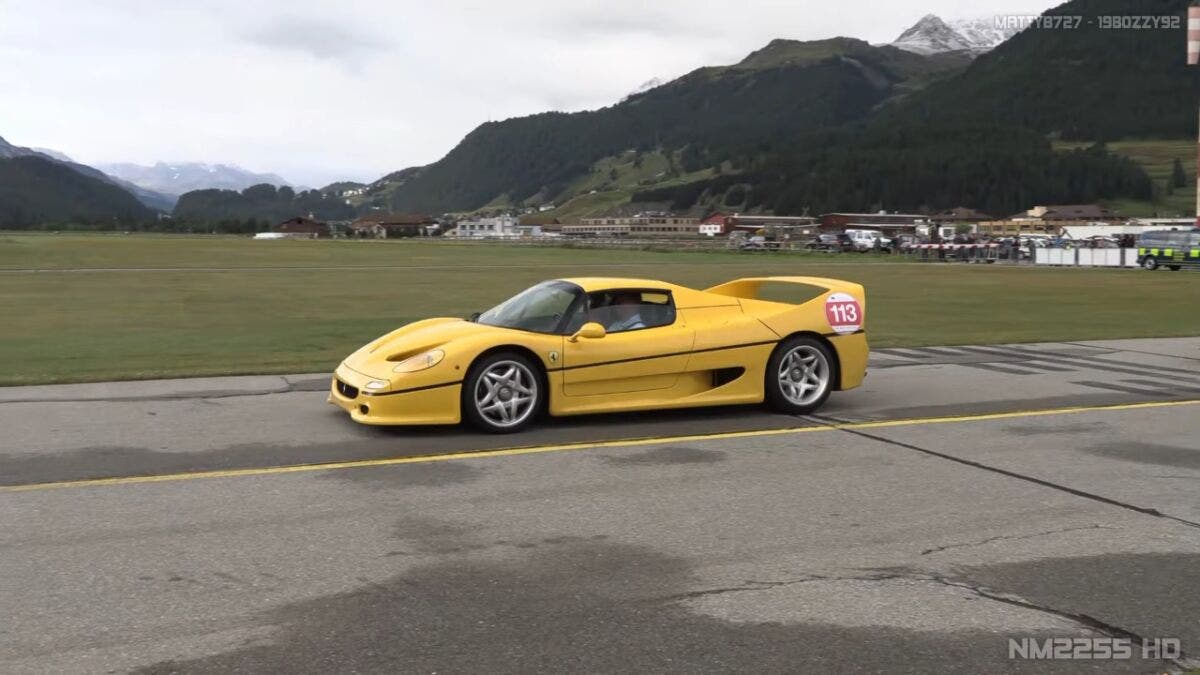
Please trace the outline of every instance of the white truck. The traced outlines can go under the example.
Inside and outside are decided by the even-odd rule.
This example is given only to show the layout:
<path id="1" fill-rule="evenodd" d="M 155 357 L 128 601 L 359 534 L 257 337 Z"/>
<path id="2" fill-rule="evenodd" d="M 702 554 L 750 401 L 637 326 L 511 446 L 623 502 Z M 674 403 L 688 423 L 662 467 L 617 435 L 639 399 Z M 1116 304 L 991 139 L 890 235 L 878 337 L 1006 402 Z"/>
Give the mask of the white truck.
<path id="1" fill-rule="evenodd" d="M 890 252 L 892 247 L 892 240 L 884 236 L 881 231 L 872 229 L 846 229 L 845 234 L 849 236 L 855 250 L 861 252 L 866 252 L 875 250 L 876 246 L 876 240 L 879 240 L 879 248 L 884 251 Z"/>

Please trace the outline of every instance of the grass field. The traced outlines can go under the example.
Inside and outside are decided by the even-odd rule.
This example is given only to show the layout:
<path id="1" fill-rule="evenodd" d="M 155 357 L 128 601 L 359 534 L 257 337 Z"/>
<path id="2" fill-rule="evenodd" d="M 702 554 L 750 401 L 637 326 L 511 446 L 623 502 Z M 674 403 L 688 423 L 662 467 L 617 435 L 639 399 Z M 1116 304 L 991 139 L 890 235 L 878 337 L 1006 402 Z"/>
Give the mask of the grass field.
<path id="1" fill-rule="evenodd" d="M 0 234 L 0 385 L 199 375 L 329 371 L 351 350 L 397 325 L 426 316 L 461 315 L 487 307 L 542 278 L 588 275 L 642 276 L 702 287 L 736 277 L 767 274 L 827 275 L 863 282 L 868 292 L 868 330 L 873 347 L 1164 336 L 1200 334 L 1200 274 L 1119 270 L 1034 269 L 999 266 L 892 264 L 853 254 L 839 256 L 586 250 L 420 241 L 254 241 L 243 238 L 160 236 Z"/>

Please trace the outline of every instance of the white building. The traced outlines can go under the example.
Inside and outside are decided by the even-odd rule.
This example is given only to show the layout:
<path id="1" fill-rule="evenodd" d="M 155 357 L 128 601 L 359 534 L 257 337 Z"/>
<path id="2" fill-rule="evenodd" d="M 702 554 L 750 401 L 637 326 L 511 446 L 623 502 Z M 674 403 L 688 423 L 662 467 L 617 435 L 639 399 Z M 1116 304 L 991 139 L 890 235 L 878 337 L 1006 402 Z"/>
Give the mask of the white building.
<path id="1" fill-rule="evenodd" d="M 1195 218 L 1134 218 L 1122 224 L 1090 223 L 1079 225 L 1067 225 L 1062 228 L 1062 234 L 1064 238 L 1080 240 L 1096 236 L 1119 236 L 1128 234 L 1139 235 L 1147 231 L 1162 230 L 1189 230 L 1195 227 Z"/>
<path id="2" fill-rule="evenodd" d="M 513 216 L 498 216 L 500 217 L 482 218 L 471 220 L 459 221 L 454 235 L 460 238 L 511 238 L 521 236 L 521 231 L 518 225 L 518 219 Z"/>

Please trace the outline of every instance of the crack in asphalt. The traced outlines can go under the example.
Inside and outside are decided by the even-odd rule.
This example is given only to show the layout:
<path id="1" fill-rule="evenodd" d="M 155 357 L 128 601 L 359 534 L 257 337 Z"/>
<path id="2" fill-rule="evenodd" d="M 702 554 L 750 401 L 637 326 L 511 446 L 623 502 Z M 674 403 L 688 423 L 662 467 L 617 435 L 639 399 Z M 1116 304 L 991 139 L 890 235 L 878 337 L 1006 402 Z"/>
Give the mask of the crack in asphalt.
<path id="1" fill-rule="evenodd" d="M 923 550 L 919 555 L 926 555 L 955 548 L 972 547 L 1003 540 L 1021 540 L 1061 533 L 1097 529 L 1120 529 L 1096 524 L 1089 526 L 1066 528 L 1022 535 L 1004 535 L 992 537 L 978 541 L 949 544 Z"/>
<path id="2" fill-rule="evenodd" d="M 969 591 L 978 597 L 1059 617 L 1111 637 L 1128 639 L 1136 644 L 1146 644 L 1146 638 L 1138 633 L 1107 622 L 1087 614 L 1067 611 L 1036 603 L 1012 594 L 1002 593 L 968 581 L 961 581 L 937 574 L 930 574 L 924 579 L 932 582 Z M 1177 659 L 1162 659 L 1161 661 L 1181 670 L 1200 666 L 1200 660 L 1193 659 L 1181 651 Z"/>
<path id="3" fill-rule="evenodd" d="M 864 575 L 842 576 L 808 575 L 796 579 L 776 581 L 746 580 L 744 585 L 701 590 L 653 599 L 652 603 L 674 602 L 730 593 L 763 591 L 781 587 L 817 582 L 852 582 L 875 583 L 903 580 L 930 583 L 966 591 L 977 597 L 1057 617 L 1108 637 L 1128 639 L 1136 644 L 1143 644 L 1147 642 L 1143 635 L 1082 612 L 1073 612 L 1037 603 L 1016 595 L 991 589 L 966 579 L 958 579 L 932 572 L 910 571 L 892 571 Z M 1177 659 L 1161 659 L 1160 661 L 1180 670 L 1200 667 L 1200 659 L 1194 659 L 1181 652 Z"/>
<path id="4" fill-rule="evenodd" d="M 930 456 L 1020 480 L 1113 506 L 1143 514 L 1174 521 L 1200 530 L 1200 522 L 1190 520 L 1162 512 L 1155 508 L 1140 506 L 1058 483 L 983 463 L 940 452 L 912 444 L 841 426 L 853 421 L 818 415 L 801 416 L 830 428 L 861 437 L 918 452 Z"/>
<path id="5" fill-rule="evenodd" d="M 767 590 L 778 587 L 818 581 L 828 581 L 851 580 L 819 575 L 809 575 L 798 579 L 775 581 L 745 580 L 744 585 L 694 591 L 650 599 L 651 603 L 674 602 L 708 596 L 739 592 Z M 869 580 L 856 578 L 852 580 Z"/>

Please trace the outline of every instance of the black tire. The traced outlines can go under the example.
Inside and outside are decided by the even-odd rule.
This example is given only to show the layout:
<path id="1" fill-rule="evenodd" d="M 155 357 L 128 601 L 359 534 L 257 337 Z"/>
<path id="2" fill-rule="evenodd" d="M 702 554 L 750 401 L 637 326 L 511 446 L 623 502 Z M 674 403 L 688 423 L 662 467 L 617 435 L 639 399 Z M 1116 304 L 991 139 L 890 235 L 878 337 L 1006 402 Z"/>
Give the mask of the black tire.
<path id="1" fill-rule="evenodd" d="M 1152 257 L 1148 256 L 1143 259 L 1141 266 L 1145 269 L 1149 271 L 1155 271 L 1158 267 L 1158 263 L 1156 259 Z"/>
<path id="2" fill-rule="evenodd" d="M 548 389 L 542 368 L 524 355 L 516 352 L 496 352 L 477 360 L 470 368 L 463 382 L 460 404 L 463 420 L 476 429 L 490 433 L 515 433 L 525 428 L 540 416 L 546 405 Z M 522 374 L 508 390 L 509 398 L 502 398 L 505 394 L 504 385 L 489 377 L 487 381 L 499 387 L 492 407 L 481 405 L 480 399 L 486 397 L 490 385 L 482 380 L 490 373 L 502 372 L 514 366 Z M 521 394 L 516 388 L 523 385 L 533 393 L 527 407 L 519 402 L 513 406 L 519 406 L 518 414 L 512 415 L 514 422 L 506 423 L 496 417 L 503 414 L 507 415 L 507 407 L 501 412 L 494 407 L 500 402 L 520 398 Z"/>
<path id="3" fill-rule="evenodd" d="M 836 356 L 828 346 L 822 341 L 810 336 L 796 336 L 779 343 L 768 360 L 766 372 L 764 376 L 764 398 L 769 407 L 781 413 L 796 415 L 807 414 L 819 409 L 826 401 L 838 381 L 840 370 Z M 796 401 L 784 392 L 779 373 L 785 357 L 796 350 L 816 355 L 823 361 L 824 371 L 824 385 L 818 396 L 809 400 Z"/>
<path id="4" fill-rule="evenodd" d="M 1171 271 L 1178 271 L 1182 268 L 1181 267 L 1180 265 L 1168 265 L 1168 269 Z"/>

